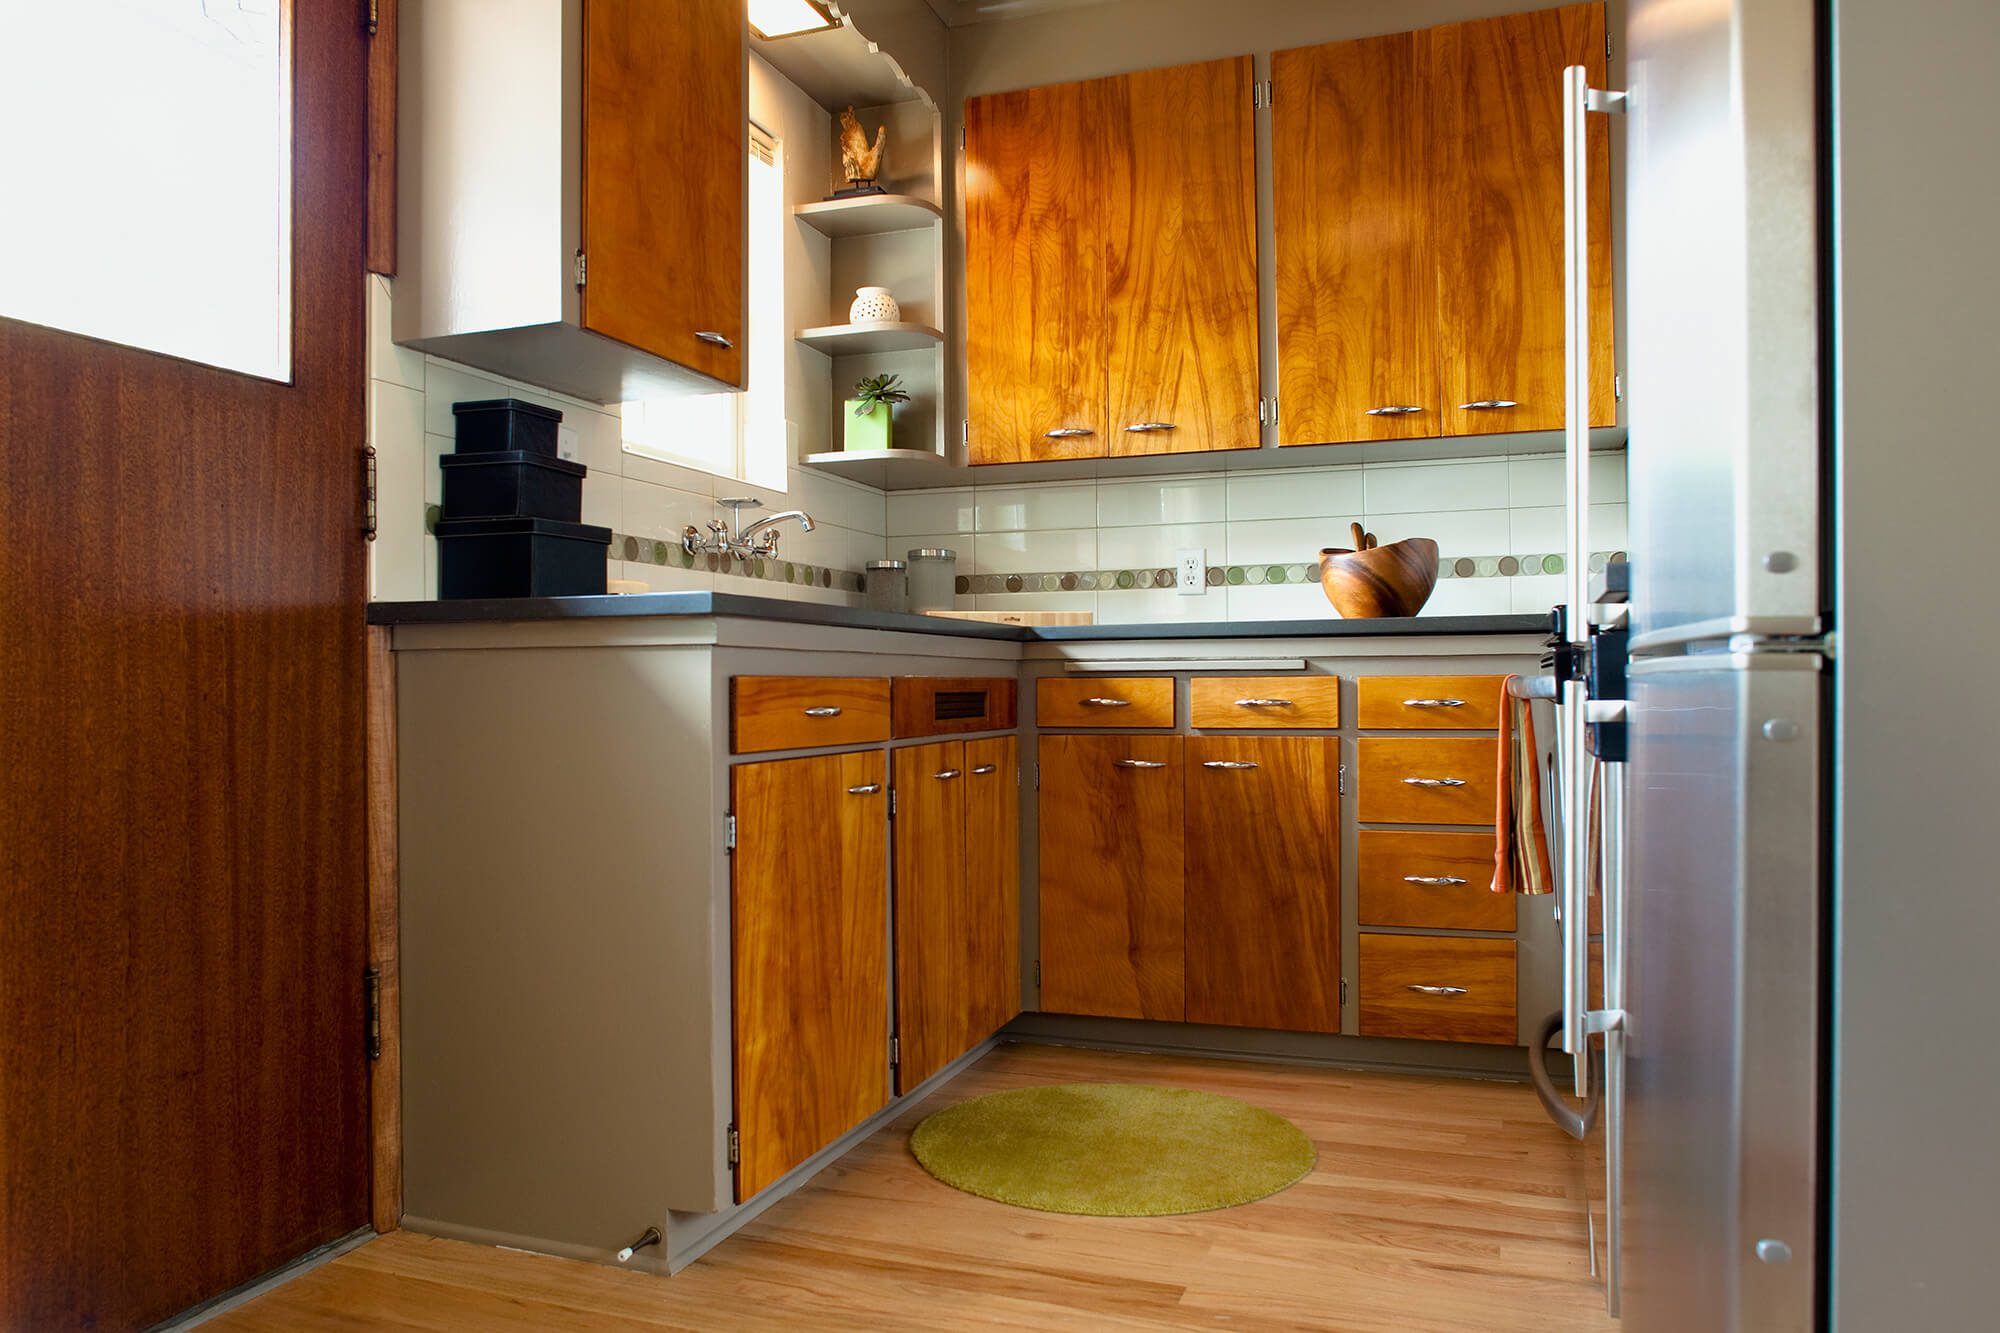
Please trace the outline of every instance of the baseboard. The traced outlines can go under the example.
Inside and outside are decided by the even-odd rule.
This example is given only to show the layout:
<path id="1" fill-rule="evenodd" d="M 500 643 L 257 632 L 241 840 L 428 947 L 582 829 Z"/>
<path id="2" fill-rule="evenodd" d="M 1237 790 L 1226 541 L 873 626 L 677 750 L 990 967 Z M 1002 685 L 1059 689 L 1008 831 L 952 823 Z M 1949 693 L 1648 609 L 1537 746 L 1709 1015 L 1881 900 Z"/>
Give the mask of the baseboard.
<path id="1" fill-rule="evenodd" d="M 371 1227 L 363 1227 L 336 1240 L 311 1250 L 286 1264 L 236 1287 L 154 1326 L 155 1332 L 193 1328 L 255 1299 L 270 1290 L 334 1259 L 375 1238 L 378 1233 Z"/>

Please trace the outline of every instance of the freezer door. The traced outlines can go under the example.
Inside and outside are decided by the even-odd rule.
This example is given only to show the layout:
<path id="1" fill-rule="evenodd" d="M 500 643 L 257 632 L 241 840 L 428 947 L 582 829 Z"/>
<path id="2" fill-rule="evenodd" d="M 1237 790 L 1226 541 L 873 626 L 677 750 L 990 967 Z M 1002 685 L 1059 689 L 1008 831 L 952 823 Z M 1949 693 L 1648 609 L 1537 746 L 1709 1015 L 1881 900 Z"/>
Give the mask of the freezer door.
<path id="1" fill-rule="evenodd" d="M 1635 649 L 1727 633 L 1806 634 L 1816 632 L 1825 600 L 1820 578 L 1821 438 L 1818 405 L 1818 310 L 1815 40 L 1814 0 L 1630 0 L 1622 43 L 1627 88 L 1625 221 L 1630 523 Z"/>
<path id="2" fill-rule="evenodd" d="M 1817 1282 L 1819 971 L 1822 904 L 1821 658 L 1804 654 L 1720 654 L 1642 662 L 1634 667 L 1626 926 L 1625 1124 L 1606 1128 L 1623 1139 L 1623 1319 L 1635 1331 L 1738 1330 L 1766 1333 L 1813 1327 Z"/>

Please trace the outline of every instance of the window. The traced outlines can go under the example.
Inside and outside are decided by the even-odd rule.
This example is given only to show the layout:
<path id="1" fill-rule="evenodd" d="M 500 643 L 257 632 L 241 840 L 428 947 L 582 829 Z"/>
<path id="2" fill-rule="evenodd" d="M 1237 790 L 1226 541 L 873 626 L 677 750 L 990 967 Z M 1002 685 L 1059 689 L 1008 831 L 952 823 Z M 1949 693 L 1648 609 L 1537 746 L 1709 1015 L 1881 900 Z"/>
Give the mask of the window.
<path id="1" fill-rule="evenodd" d="M 787 489 L 790 449 L 785 400 L 788 335 L 784 304 L 784 253 L 789 215 L 783 185 L 782 155 L 778 141 L 753 124 L 749 138 L 748 222 L 749 264 L 747 299 L 748 390 L 626 402 L 622 406 L 625 451 L 780 491 Z"/>
<path id="2" fill-rule="evenodd" d="M 0 63 L 0 174 L 8 203 L 0 211 L 0 315 L 279 380 L 291 377 L 291 76 L 286 0 L 0 0 L 6 59 Z"/>

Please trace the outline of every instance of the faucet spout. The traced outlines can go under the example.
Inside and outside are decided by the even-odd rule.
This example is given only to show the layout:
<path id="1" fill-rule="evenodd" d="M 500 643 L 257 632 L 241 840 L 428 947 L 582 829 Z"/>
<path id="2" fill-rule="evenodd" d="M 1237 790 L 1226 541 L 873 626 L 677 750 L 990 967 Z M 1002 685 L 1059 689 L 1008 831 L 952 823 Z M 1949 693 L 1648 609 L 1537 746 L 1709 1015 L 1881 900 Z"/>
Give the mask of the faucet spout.
<path id="1" fill-rule="evenodd" d="M 761 518 L 742 528 L 738 534 L 738 541 L 747 541 L 759 534 L 786 521 L 797 521 L 803 530 L 809 532 L 815 529 L 816 523 L 809 514 L 801 510 L 781 512 Z"/>

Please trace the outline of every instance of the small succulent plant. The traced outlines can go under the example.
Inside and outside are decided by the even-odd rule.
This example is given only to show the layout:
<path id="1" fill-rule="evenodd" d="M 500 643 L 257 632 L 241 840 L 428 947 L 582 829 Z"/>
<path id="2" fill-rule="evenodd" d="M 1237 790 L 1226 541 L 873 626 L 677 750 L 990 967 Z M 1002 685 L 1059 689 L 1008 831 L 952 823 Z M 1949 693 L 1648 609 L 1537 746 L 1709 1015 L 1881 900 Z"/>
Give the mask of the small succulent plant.
<path id="1" fill-rule="evenodd" d="M 858 417 L 869 417 L 877 406 L 891 407 L 894 403 L 909 402 L 911 395 L 900 387 L 900 375 L 886 374 L 863 378 L 856 385 L 857 404 L 853 414 Z"/>

